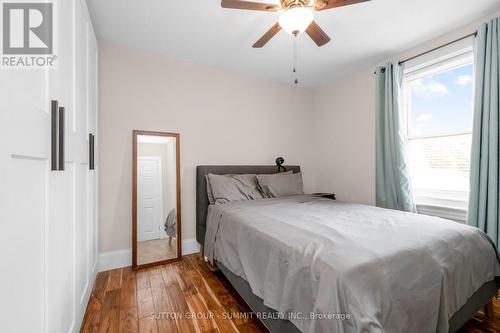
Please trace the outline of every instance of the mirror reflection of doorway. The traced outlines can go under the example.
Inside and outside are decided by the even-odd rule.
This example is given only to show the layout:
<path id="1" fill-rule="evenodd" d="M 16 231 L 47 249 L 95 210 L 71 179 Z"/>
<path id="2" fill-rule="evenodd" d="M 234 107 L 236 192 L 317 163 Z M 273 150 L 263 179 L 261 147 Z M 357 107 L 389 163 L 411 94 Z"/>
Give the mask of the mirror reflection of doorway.
<path id="1" fill-rule="evenodd" d="M 162 194 L 163 188 L 161 179 L 162 177 L 161 156 L 139 156 L 138 161 L 138 186 L 137 190 L 138 200 L 138 233 L 137 237 L 138 241 L 147 241 L 161 238 L 161 226 L 163 218 L 163 205 Z"/>
<path id="2" fill-rule="evenodd" d="M 137 225 L 136 229 L 137 251 L 137 265 L 143 265 L 178 258 L 177 219 L 177 147 L 176 137 L 148 135 L 137 135 L 137 141 L 136 172 L 137 180 Z"/>

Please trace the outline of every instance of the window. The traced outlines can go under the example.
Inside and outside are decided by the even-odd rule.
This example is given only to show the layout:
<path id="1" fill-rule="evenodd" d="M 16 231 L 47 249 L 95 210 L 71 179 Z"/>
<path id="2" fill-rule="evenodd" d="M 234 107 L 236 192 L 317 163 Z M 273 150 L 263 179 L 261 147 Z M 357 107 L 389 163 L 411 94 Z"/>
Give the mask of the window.
<path id="1" fill-rule="evenodd" d="M 461 220 L 465 220 L 469 190 L 469 175 L 472 134 L 474 92 L 473 87 L 473 56 L 471 48 L 429 62 L 416 68 L 409 68 L 405 72 L 403 84 L 403 106 L 407 135 L 407 159 L 416 202 L 419 212 Z"/>

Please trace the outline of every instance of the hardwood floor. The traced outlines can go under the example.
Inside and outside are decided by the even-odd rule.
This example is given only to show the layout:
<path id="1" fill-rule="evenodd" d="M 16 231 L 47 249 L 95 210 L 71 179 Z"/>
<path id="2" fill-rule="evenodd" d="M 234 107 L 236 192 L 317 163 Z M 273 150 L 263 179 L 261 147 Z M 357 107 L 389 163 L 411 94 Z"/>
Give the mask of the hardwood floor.
<path id="1" fill-rule="evenodd" d="M 232 288 L 220 272 L 213 272 L 200 260 L 198 255 L 185 256 L 181 262 L 133 272 L 130 267 L 99 273 L 89 302 L 80 332 L 106 333 L 121 332 L 159 333 L 182 332 L 206 332 L 211 333 L 222 332 L 267 332 L 260 322 L 244 316 L 251 311 Z M 459 333 L 500 333 L 500 300 L 495 300 L 495 320 L 489 320 L 481 313 L 476 314 Z M 200 314 L 196 319 L 186 318 L 192 313 Z M 241 315 L 229 318 L 228 314 Z"/>
<path id="2" fill-rule="evenodd" d="M 173 237 L 171 241 L 167 238 L 159 239 L 144 241 L 137 242 L 137 260 L 139 265 L 141 265 L 156 262 L 170 259 L 177 258 L 177 241 Z"/>
<path id="3" fill-rule="evenodd" d="M 486 318 L 484 312 L 479 312 L 460 330 L 456 333 L 500 333 L 500 299 L 496 299 L 493 303 L 494 313 L 494 318 L 490 319 Z"/>

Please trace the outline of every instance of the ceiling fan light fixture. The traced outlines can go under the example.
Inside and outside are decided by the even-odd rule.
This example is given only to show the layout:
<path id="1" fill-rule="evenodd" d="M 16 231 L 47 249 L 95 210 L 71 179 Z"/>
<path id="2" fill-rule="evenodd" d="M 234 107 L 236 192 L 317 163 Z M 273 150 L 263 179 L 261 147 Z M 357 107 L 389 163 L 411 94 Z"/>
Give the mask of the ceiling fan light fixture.
<path id="1" fill-rule="evenodd" d="M 289 9 L 282 13 L 279 18 L 279 23 L 280 27 L 288 33 L 295 36 L 305 31 L 314 20 L 314 14 L 312 9 L 308 7 L 295 7 L 290 9 Z"/>

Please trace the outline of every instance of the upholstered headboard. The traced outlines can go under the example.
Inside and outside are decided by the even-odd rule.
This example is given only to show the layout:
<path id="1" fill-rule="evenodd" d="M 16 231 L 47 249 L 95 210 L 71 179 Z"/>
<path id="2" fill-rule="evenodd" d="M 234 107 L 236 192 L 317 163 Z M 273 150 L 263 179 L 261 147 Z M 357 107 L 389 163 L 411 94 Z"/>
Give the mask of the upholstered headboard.
<path id="1" fill-rule="evenodd" d="M 206 227 L 207 209 L 209 205 L 205 175 L 209 174 L 209 173 L 222 175 L 223 174 L 272 174 L 278 171 L 277 166 L 197 166 L 196 183 L 196 237 L 198 242 L 203 245 L 205 238 Z M 285 166 L 287 171 L 292 171 L 295 173 L 300 172 L 300 166 Z"/>

